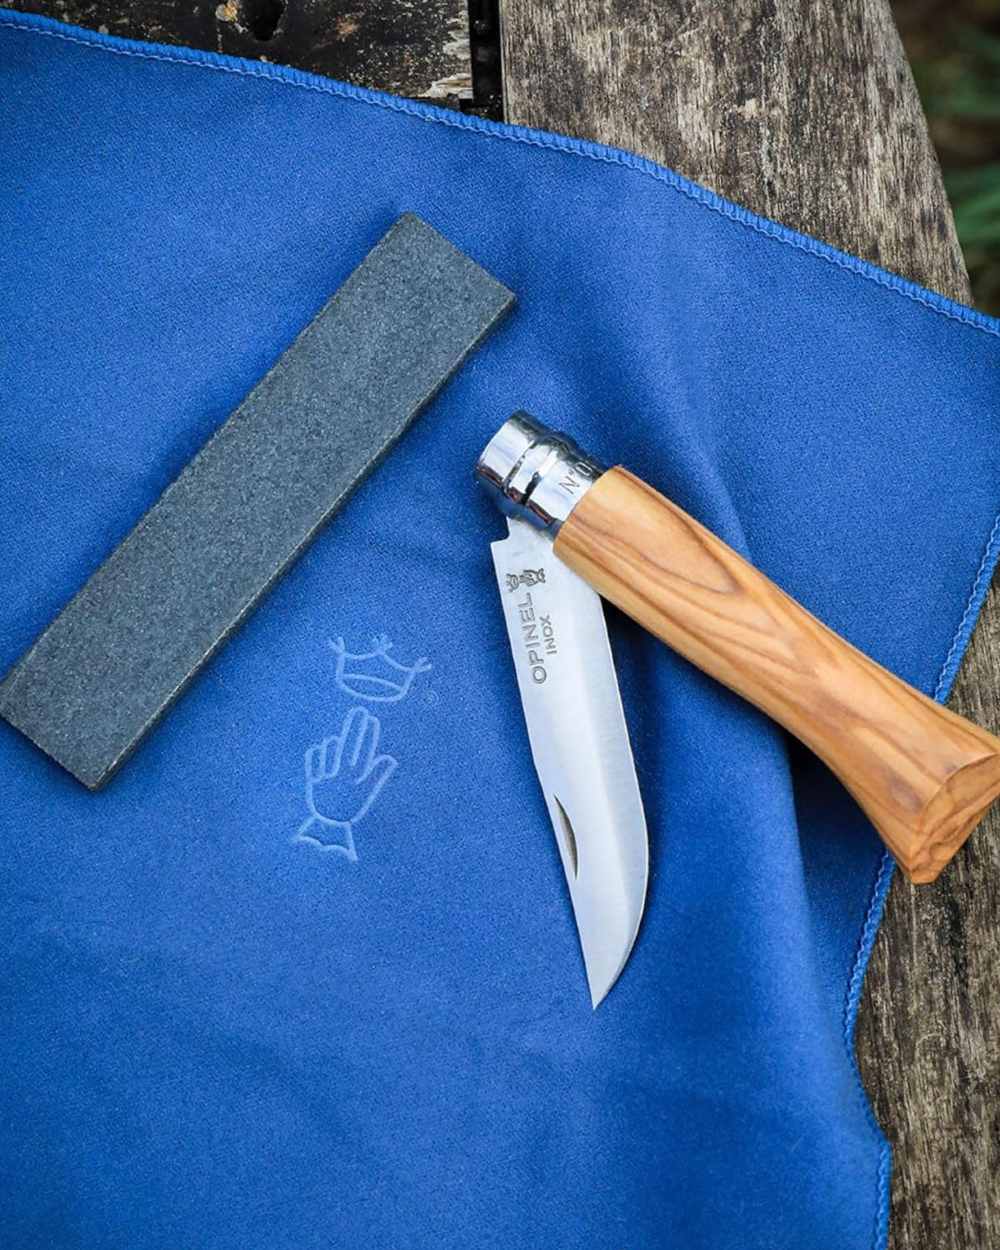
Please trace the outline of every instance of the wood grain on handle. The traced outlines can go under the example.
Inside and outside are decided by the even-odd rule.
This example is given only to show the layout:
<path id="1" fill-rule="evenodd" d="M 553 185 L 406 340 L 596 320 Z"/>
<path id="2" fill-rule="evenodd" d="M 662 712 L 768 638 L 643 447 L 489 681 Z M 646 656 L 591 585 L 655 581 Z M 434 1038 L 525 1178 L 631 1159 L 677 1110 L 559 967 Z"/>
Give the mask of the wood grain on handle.
<path id="1" fill-rule="evenodd" d="M 702 525 L 626 470 L 617 467 L 604 474 L 578 502 L 555 539 L 555 553 L 600 593 L 693 663 L 756 705 L 800 739 L 828 765 L 857 800 L 911 880 L 920 883 L 932 881 L 967 838 L 1000 791 L 1000 739 L 926 697 L 847 643 Z"/>

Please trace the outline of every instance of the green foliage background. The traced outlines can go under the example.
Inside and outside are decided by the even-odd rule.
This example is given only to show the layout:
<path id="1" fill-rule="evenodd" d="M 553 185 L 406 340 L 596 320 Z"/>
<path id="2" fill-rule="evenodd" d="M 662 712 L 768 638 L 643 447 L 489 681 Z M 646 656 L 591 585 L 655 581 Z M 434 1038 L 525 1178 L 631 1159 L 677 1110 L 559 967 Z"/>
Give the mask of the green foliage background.
<path id="1" fill-rule="evenodd" d="M 930 125 L 931 133 L 940 159 L 972 285 L 975 304 L 983 310 L 1000 316 L 1000 0 L 895 0 L 894 11 Z"/>

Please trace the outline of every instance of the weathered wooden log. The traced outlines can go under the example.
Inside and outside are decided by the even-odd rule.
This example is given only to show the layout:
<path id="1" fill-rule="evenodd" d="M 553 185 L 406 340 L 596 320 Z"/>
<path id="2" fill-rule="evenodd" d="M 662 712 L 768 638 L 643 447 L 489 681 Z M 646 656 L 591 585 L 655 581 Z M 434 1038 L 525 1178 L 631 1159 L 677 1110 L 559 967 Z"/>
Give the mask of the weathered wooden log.
<path id="1" fill-rule="evenodd" d="M 623 146 L 666 164 L 744 205 L 968 303 L 969 289 L 951 217 L 915 87 L 886 0 L 846 0 L 834 6 L 805 0 L 676 0 L 503 0 L 507 119 Z M 996 810 L 936 884 L 916 889 L 897 876 L 870 968 L 856 1037 L 859 1061 L 878 1116 L 895 1147 L 891 1244 L 895 1250 L 981 1250 L 1000 1245 L 1000 1139 L 996 1119 L 1000 1086 L 1000 816 Z M 1000 598 L 993 588 L 950 701 L 957 710 L 995 731 L 1000 723 Z"/>

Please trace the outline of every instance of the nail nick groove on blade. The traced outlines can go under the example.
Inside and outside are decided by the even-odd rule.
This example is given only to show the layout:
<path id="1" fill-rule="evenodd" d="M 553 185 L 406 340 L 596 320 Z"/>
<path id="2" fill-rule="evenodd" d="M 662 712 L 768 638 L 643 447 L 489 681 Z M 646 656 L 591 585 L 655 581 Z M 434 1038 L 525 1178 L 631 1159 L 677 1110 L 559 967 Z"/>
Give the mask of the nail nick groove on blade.
<path id="1" fill-rule="evenodd" d="M 595 1009 L 619 977 L 635 942 L 644 907 L 648 876 L 648 842 L 646 824 L 600 597 L 555 556 L 550 539 L 525 522 L 508 518 L 509 538 L 491 545 L 532 754 L 555 834 L 573 906 L 593 1004 Z"/>

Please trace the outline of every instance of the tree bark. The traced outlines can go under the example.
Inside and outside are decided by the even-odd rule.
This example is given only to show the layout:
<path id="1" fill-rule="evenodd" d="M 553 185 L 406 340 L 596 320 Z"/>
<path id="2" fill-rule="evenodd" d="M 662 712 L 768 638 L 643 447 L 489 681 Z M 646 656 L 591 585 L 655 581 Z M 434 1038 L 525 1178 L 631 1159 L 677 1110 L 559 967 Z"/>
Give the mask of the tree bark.
<path id="1" fill-rule="evenodd" d="M 942 182 L 910 71 L 885 0 L 847 0 L 832 6 L 804 0 L 573 0 L 504 0 L 504 73 L 507 120 L 623 146 L 669 166 L 756 211 L 967 303 L 969 288 Z M 1000 831 L 1000 813 L 992 814 L 934 886 L 911 887 L 897 874 L 871 964 L 857 1034 L 858 1058 L 879 1119 L 895 1146 L 890 1243 L 894 1250 L 981 1250 L 1000 1245 Z M 996 732 L 1000 724 L 1000 598 L 993 588 L 965 660 L 950 706 Z"/>

